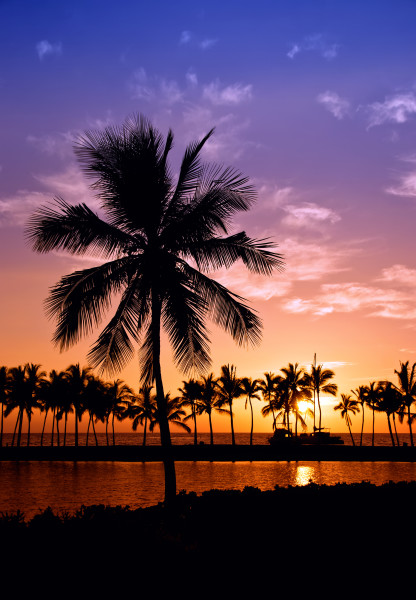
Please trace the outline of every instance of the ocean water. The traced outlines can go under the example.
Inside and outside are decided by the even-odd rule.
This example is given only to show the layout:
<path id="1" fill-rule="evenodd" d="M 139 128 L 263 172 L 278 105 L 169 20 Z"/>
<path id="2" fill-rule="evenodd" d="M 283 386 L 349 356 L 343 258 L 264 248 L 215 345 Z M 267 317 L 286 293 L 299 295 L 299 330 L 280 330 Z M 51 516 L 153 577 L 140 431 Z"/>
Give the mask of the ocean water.
<path id="1" fill-rule="evenodd" d="M 74 512 L 83 504 L 127 505 L 133 508 L 153 505 L 163 500 L 164 490 L 163 464 L 159 463 L 64 461 L 0 461 L 0 512 L 14 512 L 21 509 L 28 519 L 49 506 L 56 512 L 65 511 Z M 305 485 L 312 481 L 318 484 L 332 485 L 339 482 L 351 483 L 369 481 L 378 485 L 390 481 L 416 481 L 416 464 L 404 462 L 346 462 L 332 461 L 310 462 L 305 461 L 213 462 L 176 462 L 177 490 L 193 491 L 199 494 L 208 489 L 242 489 L 246 486 L 253 486 L 262 490 L 273 489 L 275 485 L 284 486 Z M 140 437 L 135 434 L 118 434 L 116 443 L 132 443 L 132 435 L 140 442 Z M 192 435 L 174 435 L 174 443 L 192 443 Z M 388 435 L 376 434 L 377 445 L 390 442 Z M 217 434 L 215 442 L 225 443 L 230 442 L 228 434 Z M 255 443 L 267 443 L 268 434 L 258 434 L 255 438 Z M 237 443 L 248 443 L 249 435 L 237 434 Z M 149 438 L 149 443 L 158 443 L 158 435 Z M 366 445 L 371 444 L 371 435 L 365 437 Z M 203 434 L 200 439 L 205 442 L 210 441 Z M 402 441 L 408 440 L 402 435 Z M 98 442 L 103 443 L 101 436 Z"/>

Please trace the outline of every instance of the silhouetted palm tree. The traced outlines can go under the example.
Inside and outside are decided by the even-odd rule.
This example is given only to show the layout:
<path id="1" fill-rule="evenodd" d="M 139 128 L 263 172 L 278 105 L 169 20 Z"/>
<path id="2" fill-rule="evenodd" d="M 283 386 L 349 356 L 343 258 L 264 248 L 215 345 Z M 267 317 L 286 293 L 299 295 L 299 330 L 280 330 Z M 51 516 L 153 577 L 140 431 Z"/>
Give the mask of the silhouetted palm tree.
<path id="1" fill-rule="evenodd" d="M 412 427 L 412 421 L 414 417 L 411 412 L 411 407 L 416 398 L 416 362 L 410 368 L 409 364 L 409 360 L 404 363 L 400 362 L 400 369 L 395 371 L 398 377 L 399 383 L 397 387 L 402 397 L 403 402 L 407 410 L 407 417 L 409 428 L 411 446 L 414 446 Z"/>
<path id="2" fill-rule="evenodd" d="M 351 390 L 352 392 L 356 397 L 356 398 L 360 405 L 362 413 L 361 433 L 360 436 L 360 447 L 362 447 L 362 443 L 364 426 L 364 412 L 366 397 L 366 386 L 362 385 L 355 389 L 356 390 Z"/>
<path id="3" fill-rule="evenodd" d="M 276 385 L 277 381 L 280 377 L 271 372 L 264 372 L 264 378 L 260 380 L 259 386 L 262 393 L 263 399 L 267 403 L 266 407 L 263 407 L 261 412 L 265 417 L 271 414 L 273 418 L 273 431 L 276 427 L 276 418 L 274 402 L 275 398 Z"/>
<path id="4" fill-rule="evenodd" d="M 210 433 L 210 444 L 213 445 L 214 441 L 213 435 L 212 414 L 214 411 L 222 414 L 229 414 L 229 410 L 222 407 L 218 393 L 218 385 L 213 373 L 210 373 L 209 375 L 201 377 L 200 383 L 201 389 L 201 395 L 197 407 L 197 415 L 208 414 Z"/>
<path id="5" fill-rule="evenodd" d="M 1 447 L 3 444 L 4 416 L 4 411 L 7 401 L 8 394 L 10 390 L 10 386 L 11 380 L 9 370 L 6 366 L 0 366 L 0 394 L 1 412 L 0 435 L 0 445 Z"/>
<path id="6" fill-rule="evenodd" d="M 74 408 L 75 434 L 75 447 L 78 447 L 79 442 L 78 435 L 78 423 L 82 420 L 82 415 L 85 409 L 83 403 L 85 396 L 85 392 L 91 373 L 91 369 L 88 367 L 80 367 L 79 362 L 74 365 L 69 365 L 65 371 L 65 378 L 68 388 L 68 392 L 72 399 L 72 405 Z"/>
<path id="7" fill-rule="evenodd" d="M 235 439 L 233 417 L 232 407 L 234 399 L 241 397 L 243 393 L 241 386 L 241 379 L 237 378 L 236 373 L 236 366 L 227 364 L 221 367 L 221 374 L 218 380 L 218 393 L 221 406 L 228 403 L 231 422 L 231 427 L 232 445 L 235 446 Z"/>
<path id="8" fill-rule="evenodd" d="M 42 394 L 42 405 L 41 410 L 45 412 L 41 435 L 40 445 L 43 446 L 43 441 L 47 417 L 50 410 L 52 413 L 51 446 L 53 446 L 54 440 L 54 431 L 56 416 L 61 402 L 63 398 L 67 397 L 68 387 L 66 380 L 66 371 L 61 371 L 59 372 L 54 369 L 49 372 L 49 379 L 44 387 Z M 58 446 L 59 444 L 59 433 L 58 435 Z"/>
<path id="9" fill-rule="evenodd" d="M 109 412 L 112 416 L 112 433 L 113 445 L 115 445 L 115 432 L 114 423 L 115 419 L 121 421 L 128 416 L 129 407 L 133 400 L 133 390 L 122 380 L 118 379 L 106 385 L 107 405 Z"/>
<path id="10" fill-rule="evenodd" d="M 17 430 L 17 446 L 20 446 L 24 414 L 26 414 L 28 421 L 27 446 L 30 442 L 30 426 L 33 409 L 38 407 L 41 393 L 41 389 L 44 382 L 45 373 L 40 370 L 40 365 L 36 365 L 31 363 L 27 363 L 23 366 L 14 367 L 10 371 L 10 387 L 8 396 L 7 405 L 4 415 L 6 417 L 17 407 L 18 412 L 12 440 L 12 445 L 14 445 L 15 435 Z"/>
<path id="11" fill-rule="evenodd" d="M 294 412 L 296 419 L 296 426 L 295 433 L 297 436 L 297 425 L 299 417 L 298 404 L 299 401 L 305 398 L 310 398 L 311 394 L 309 378 L 304 369 L 296 363 L 295 364 L 289 363 L 287 367 L 282 368 L 283 377 L 279 384 L 282 391 L 282 397 L 284 402 L 286 417 L 287 428 L 290 429 L 289 416 L 291 411 Z"/>
<path id="12" fill-rule="evenodd" d="M 88 132 L 78 140 L 74 150 L 86 173 L 94 179 L 93 188 L 97 191 L 108 220 L 104 221 L 84 204 L 73 206 L 61 199 L 56 200 L 56 208 L 44 207 L 37 211 L 30 221 L 27 233 L 35 251 L 66 250 L 74 254 L 94 253 L 108 262 L 64 276 L 52 290 L 47 303 L 49 314 L 59 320 L 54 339 L 62 350 L 75 343 L 100 323 L 114 293 L 121 295 L 118 307 L 89 353 L 91 364 L 112 372 L 120 370 L 133 355 L 134 345 L 142 334 L 141 359 L 141 376 L 143 383 L 155 382 L 162 445 L 165 450 L 165 500 L 171 500 L 176 493 L 176 481 L 160 362 L 161 324 L 166 329 L 173 347 L 176 364 L 185 372 L 205 370 L 209 363 L 209 341 L 205 325 L 207 317 L 230 333 L 238 343 L 257 343 L 260 338 L 261 324 L 259 318 L 244 304 L 244 300 L 204 274 L 221 267 L 229 267 L 239 259 L 253 272 L 269 275 L 283 264 L 281 257 L 272 251 L 270 242 L 250 239 L 244 232 L 228 235 L 229 224 L 236 211 L 247 211 L 255 198 L 254 190 L 239 173 L 229 168 L 203 166 L 200 159 L 201 150 L 212 134 L 212 129 L 202 140 L 187 146 L 175 184 L 167 159 L 173 143 L 173 135 L 170 130 L 166 139 L 144 118 L 139 116 L 125 122 L 121 128 L 109 127 L 97 132 Z"/>
<path id="13" fill-rule="evenodd" d="M 394 426 L 398 446 L 399 442 L 396 429 L 394 416 L 402 404 L 402 398 L 400 393 L 391 381 L 380 381 L 378 387 L 379 396 L 376 405 L 376 409 L 386 414 L 390 436 L 391 436 L 392 445 L 395 446 L 395 440 L 391 424 L 390 417 L 393 416 Z"/>
<path id="14" fill-rule="evenodd" d="M 192 378 L 187 381 L 183 381 L 183 387 L 178 390 L 181 394 L 182 402 L 182 406 L 189 406 L 191 409 L 191 414 L 185 417 L 184 421 L 191 419 L 194 421 L 194 445 L 197 445 L 197 423 L 196 419 L 197 413 L 197 405 L 198 401 L 201 397 L 202 391 L 201 386 L 199 382 Z"/>
<path id="15" fill-rule="evenodd" d="M 143 435 L 143 447 L 146 443 L 147 425 L 153 421 L 156 408 L 156 397 L 151 392 L 153 386 L 146 384 L 140 388 L 139 395 L 135 396 L 133 401 L 128 408 L 128 417 L 133 420 L 132 425 L 133 430 L 136 431 L 139 424 L 144 426 Z"/>
<path id="16" fill-rule="evenodd" d="M 253 412 L 252 399 L 261 399 L 257 393 L 257 392 L 261 390 L 260 383 L 260 379 L 255 379 L 254 382 L 251 378 L 245 377 L 241 379 L 241 387 L 242 391 L 246 396 L 246 401 L 245 406 L 246 410 L 249 403 L 251 414 L 250 445 L 254 444 L 253 443 L 253 437 L 254 419 Z"/>
<path id="17" fill-rule="evenodd" d="M 165 399 L 165 404 L 167 408 L 166 413 L 168 421 L 171 424 L 177 426 L 182 429 L 188 433 L 192 432 L 190 428 L 187 424 L 183 422 L 183 417 L 187 416 L 186 415 L 186 411 L 182 408 L 182 399 L 179 397 L 170 397 L 170 393 L 167 393 Z M 154 413 L 154 417 L 149 426 L 149 430 L 152 432 L 157 425 L 160 429 L 160 421 L 159 410 L 157 404 Z"/>
<path id="18" fill-rule="evenodd" d="M 346 421 L 352 441 L 354 447 L 355 443 L 352 433 L 351 428 L 351 418 L 350 414 L 355 415 L 360 410 L 358 401 L 354 399 L 348 394 L 341 393 L 341 399 L 340 403 L 335 406 L 334 410 L 341 410 L 341 417 Z"/>
<path id="19" fill-rule="evenodd" d="M 365 400 L 367 405 L 371 408 L 372 412 L 372 446 L 374 446 L 375 438 L 375 416 L 376 406 L 379 399 L 379 382 L 373 381 L 368 384 L 365 388 Z"/>
<path id="20" fill-rule="evenodd" d="M 322 430 L 322 413 L 320 401 L 320 393 L 329 394 L 335 396 L 337 392 L 337 385 L 329 381 L 336 375 L 331 369 L 324 369 L 322 364 L 318 365 L 312 365 L 311 371 L 308 375 L 311 389 L 315 392 L 318 405 L 319 415 L 319 422 L 318 431 Z"/>

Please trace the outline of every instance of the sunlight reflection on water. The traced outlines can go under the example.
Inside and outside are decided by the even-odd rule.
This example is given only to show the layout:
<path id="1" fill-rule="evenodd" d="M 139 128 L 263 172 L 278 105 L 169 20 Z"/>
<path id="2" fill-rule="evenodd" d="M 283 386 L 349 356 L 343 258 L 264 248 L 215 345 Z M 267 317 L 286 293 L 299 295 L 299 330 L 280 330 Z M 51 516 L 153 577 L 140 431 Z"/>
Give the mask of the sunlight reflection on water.
<path id="1" fill-rule="evenodd" d="M 161 463 L 109 462 L 70 462 L 58 461 L 42 462 L 32 461 L 10 462 L 0 462 L 0 512 L 21 510 L 29 517 L 50 505 L 55 511 L 66 510 L 73 512 L 83 504 L 128 505 L 133 508 L 152 505 L 163 500 L 164 488 L 163 467 Z M 198 494 L 210 489 L 242 489 L 248 485 L 263 490 L 272 489 L 277 485 L 284 487 L 306 485 L 310 482 L 330 485 L 340 482 L 349 483 L 367 481 L 380 485 L 388 481 L 407 481 L 416 480 L 416 463 L 390 462 L 258 462 L 176 462 L 178 490 L 194 491 Z"/>

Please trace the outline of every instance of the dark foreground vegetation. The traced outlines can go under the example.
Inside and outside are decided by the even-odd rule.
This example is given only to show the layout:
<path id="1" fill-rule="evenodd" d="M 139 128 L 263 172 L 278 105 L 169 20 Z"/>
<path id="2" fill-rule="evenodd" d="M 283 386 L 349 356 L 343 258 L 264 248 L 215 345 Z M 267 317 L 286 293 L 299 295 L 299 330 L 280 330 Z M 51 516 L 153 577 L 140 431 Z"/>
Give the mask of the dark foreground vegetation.
<path id="1" fill-rule="evenodd" d="M 164 504 L 133 510 L 127 507 L 83 506 L 74 514 L 56 514 L 49 508 L 26 522 L 23 513 L 3 514 L 0 519 L 2 564 L 4 571 L 24 565 L 26 574 L 41 579 L 42 571 L 64 583 L 66 591 L 72 586 L 78 589 L 78 597 L 86 597 L 87 590 L 109 591 L 112 585 L 118 592 L 118 597 L 124 597 L 124 592 L 144 590 L 153 587 L 154 591 L 184 586 L 185 591 L 192 581 L 202 587 L 223 590 L 225 585 L 242 586 L 253 584 L 260 588 L 275 584 L 279 590 L 297 589 L 296 598 L 314 585 L 321 587 L 321 596 L 335 583 L 341 586 L 359 585 L 363 594 L 367 583 L 374 592 L 378 585 L 387 586 L 399 580 L 414 559 L 413 545 L 416 528 L 414 518 L 406 519 L 407 511 L 411 516 L 416 502 L 416 482 L 389 483 L 379 486 L 363 482 L 358 484 L 316 485 L 282 488 L 262 492 L 256 488 L 246 488 L 242 491 L 208 491 L 199 496 L 193 493 L 180 493 L 169 509 Z M 358 567 L 360 571 L 359 580 L 355 578 Z"/>

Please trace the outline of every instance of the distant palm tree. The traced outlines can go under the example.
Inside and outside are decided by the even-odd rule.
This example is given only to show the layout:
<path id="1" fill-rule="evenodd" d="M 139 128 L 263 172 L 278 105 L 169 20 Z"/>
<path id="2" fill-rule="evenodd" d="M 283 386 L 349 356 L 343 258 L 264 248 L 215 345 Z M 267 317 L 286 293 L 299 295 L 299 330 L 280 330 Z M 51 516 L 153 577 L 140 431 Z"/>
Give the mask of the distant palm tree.
<path id="1" fill-rule="evenodd" d="M 201 397 L 202 391 L 200 383 L 196 380 L 192 378 L 187 381 L 183 381 L 183 386 L 178 390 L 181 394 L 182 401 L 181 404 L 183 406 L 189 406 L 191 409 L 191 414 L 183 419 L 186 421 L 190 419 L 194 420 L 194 445 L 197 445 L 197 422 L 196 418 L 197 414 L 197 404 Z"/>
<path id="2" fill-rule="evenodd" d="M 133 391 L 123 380 L 117 379 L 106 385 L 107 407 L 109 412 L 112 416 L 112 433 L 113 445 L 115 445 L 115 433 L 114 422 L 116 418 L 120 422 L 128 416 L 129 407 L 133 400 Z"/>
<path id="3" fill-rule="evenodd" d="M 218 393 L 220 401 L 220 406 L 227 404 L 229 407 L 229 411 L 231 422 L 231 427 L 232 445 L 235 446 L 235 439 L 233 417 L 232 407 L 234 399 L 241 397 L 243 393 L 241 385 L 241 379 L 237 378 L 236 373 L 236 366 L 227 364 L 221 367 L 221 374 L 218 380 Z"/>
<path id="4" fill-rule="evenodd" d="M 411 368 L 408 360 L 404 363 L 400 362 L 400 369 L 395 371 L 399 379 L 399 383 L 397 387 L 402 397 L 403 403 L 407 410 L 407 417 L 409 428 L 411 446 L 414 446 L 412 427 L 412 421 L 414 416 L 411 412 L 411 407 L 416 399 L 416 363 L 414 363 Z"/>
<path id="5" fill-rule="evenodd" d="M 79 443 L 78 428 L 78 423 L 81 421 L 82 415 L 85 409 L 83 402 L 85 398 L 85 393 L 89 378 L 92 373 L 91 369 L 88 367 L 81 368 L 79 363 L 68 366 L 65 372 L 65 378 L 68 388 L 68 392 L 72 399 L 72 404 L 74 408 L 75 432 L 75 447 L 78 447 Z"/>
<path id="6" fill-rule="evenodd" d="M 197 405 L 197 411 L 198 415 L 207 414 L 208 416 L 210 432 L 210 444 L 214 445 L 212 418 L 212 414 L 214 411 L 222 414 L 229 414 L 229 410 L 222 407 L 221 405 L 221 401 L 218 394 L 218 383 L 213 373 L 206 376 L 202 376 L 199 382 L 201 387 L 201 396 Z"/>
<path id="7" fill-rule="evenodd" d="M 182 429 L 188 433 L 192 432 L 190 428 L 187 424 L 183 422 L 183 419 L 186 415 L 186 411 L 182 407 L 182 401 L 180 397 L 170 397 L 170 393 L 167 393 L 166 396 L 167 418 L 170 424 L 177 426 Z M 151 422 L 149 428 L 152 432 L 157 425 L 160 429 L 160 422 L 159 411 L 157 405 L 156 406 L 154 414 L 154 418 Z"/>
<path id="8" fill-rule="evenodd" d="M 153 386 L 149 385 L 145 385 L 140 388 L 138 395 L 134 397 L 133 402 L 129 405 L 128 412 L 128 417 L 132 419 L 132 425 L 133 431 L 136 431 L 139 424 L 144 426 L 143 435 L 143 446 L 146 446 L 147 425 L 153 421 L 155 417 L 156 405 L 156 397 L 151 392 Z"/>
<path id="9" fill-rule="evenodd" d="M 262 393 L 263 399 L 268 404 L 261 411 L 265 417 L 271 414 L 273 418 L 273 431 L 276 427 L 276 419 L 275 408 L 274 404 L 276 387 L 277 381 L 280 377 L 271 372 L 264 372 L 264 378 L 260 380 L 259 386 Z"/>
<path id="10" fill-rule="evenodd" d="M 261 399 L 257 393 L 257 392 L 261 390 L 260 383 L 260 379 L 255 379 L 254 382 L 251 378 L 245 377 L 241 379 L 241 387 L 242 391 L 246 396 L 246 400 L 245 407 L 247 410 L 247 404 L 249 403 L 251 414 L 250 444 L 251 446 L 253 443 L 253 435 L 254 421 L 253 412 L 252 399 Z"/>
<path id="11" fill-rule="evenodd" d="M 0 435 L 0 448 L 3 444 L 4 418 L 4 410 L 7 403 L 8 394 L 10 390 L 10 385 L 11 381 L 9 369 L 5 366 L 0 366 L 0 394 L 1 412 Z"/>
<path id="12" fill-rule="evenodd" d="M 373 381 L 368 384 L 365 388 L 365 399 L 366 403 L 372 411 L 372 446 L 374 446 L 375 440 L 375 413 L 377 404 L 379 400 L 379 382 Z"/>
<path id="13" fill-rule="evenodd" d="M 54 439 L 54 434 L 55 420 L 58 425 L 56 418 L 59 408 L 61 400 L 67 397 L 68 386 L 66 380 L 66 371 L 61 371 L 59 372 L 54 369 L 49 372 L 49 379 L 45 385 L 42 394 L 42 398 L 41 411 L 45 412 L 41 435 L 40 445 L 43 446 L 43 441 L 46 423 L 49 412 L 50 410 L 52 414 L 51 445 L 53 447 Z M 59 433 L 57 443 L 59 444 Z"/>
<path id="14" fill-rule="evenodd" d="M 311 389 L 316 395 L 316 399 L 318 404 L 319 416 L 318 432 L 322 429 L 322 413 L 320 401 L 320 394 L 323 393 L 335 396 L 337 393 L 337 385 L 329 381 L 336 375 L 331 369 L 324 369 L 322 364 L 316 365 L 312 365 L 311 371 L 308 375 Z"/>
<path id="15" fill-rule="evenodd" d="M 390 417 L 393 416 L 394 427 L 396 435 L 397 445 L 399 445 L 399 442 L 395 425 L 395 413 L 399 410 L 402 403 L 402 398 L 400 393 L 391 381 L 380 381 L 378 387 L 379 396 L 376 405 L 376 410 L 382 411 L 386 414 L 390 436 L 391 436 L 392 446 L 396 445 L 391 423 Z"/>
<path id="16" fill-rule="evenodd" d="M 295 364 L 289 363 L 287 367 L 282 368 L 283 377 L 279 384 L 282 390 L 282 394 L 284 402 L 286 417 L 287 428 L 290 429 L 289 417 L 290 412 L 294 412 L 296 418 L 295 431 L 295 435 L 297 435 L 297 424 L 299 419 L 298 402 L 303 399 L 311 397 L 310 384 L 309 379 L 304 369 L 296 363 Z"/>
<path id="17" fill-rule="evenodd" d="M 107 221 L 103 220 L 84 204 L 74 206 L 59 198 L 54 208 L 41 207 L 30 220 L 27 233 L 35 251 L 65 250 L 74 254 L 93 253 L 105 261 L 96 266 L 64 276 L 52 290 L 47 303 L 50 315 L 58 319 L 54 339 L 61 349 L 71 346 L 100 323 L 113 295 L 119 295 L 120 300 L 114 315 L 99 336 L 88 356 L 93 367 L 99 366 L 110 373 L 120 370 L 133 355 L 135 345 L 142 333 L 141 360 L 141 378 L 143 383 L 155 383 L 160 427 L 161 443 L 164 448 L 165 500 L 171 501 L 176 493 L 176 480 L 160 361 L 161 325 L 168 332 L 176 363 L 184 372 L 201 371 L 209 365 L 209 340 L 204 322 L 208 317 L 228 332 L 240 344 L 248 342 L 255 344 L 260 340 L 261 323 L 257 315 L 248 308 L 243 299 L 206 275 L 221 267 L 229 267 L 240 259 L 251 272 L 270 275 L 283 264 L 281 256 L 272 251 L 272 245 L 269 241 L 250 239 L 245 232 L 227 234 L 235 212 L 248 210 L 256 196 L 247 179 L 233 169 L 202 165 L 200 154 L 213 129 L 201 140 L 187 146 L 176 183 L 167 160 L 173 144 L 173 135 L 170 130 L 166 139 L 142 116 L 127 120 L 121 127 L 106 127 L 103 131 L 88 132 L 76 142 L 75 152 L 86 174 L 94 179 L 93 187 L 98 193 Z"/>
<path id="18" fill-rule="evenodd" d="M 354 399 L 348 394 L 341 393 L 341 402 L 334 407 L 334 410 L 341 410 L 341 417 L 346 421 L 349 431 L 353 445 L 355 446 L 355 442 L 352 434 L 351 427 L 351 418 L 350 414 L 355 415 L 360 410 L 358 401 Z"/>
<path id="19" fill-rule="evenodd" d="M 364 411 L 366 399 L 366 386 L 362 385 L 355 389 L 356 390 L 351 390 L 352 392 L 355 396 L 361 407 L 362 415 L 361 431 L 360 438 L 360 447 L 362 447 L 363 434 L 364 426 Z"/>

